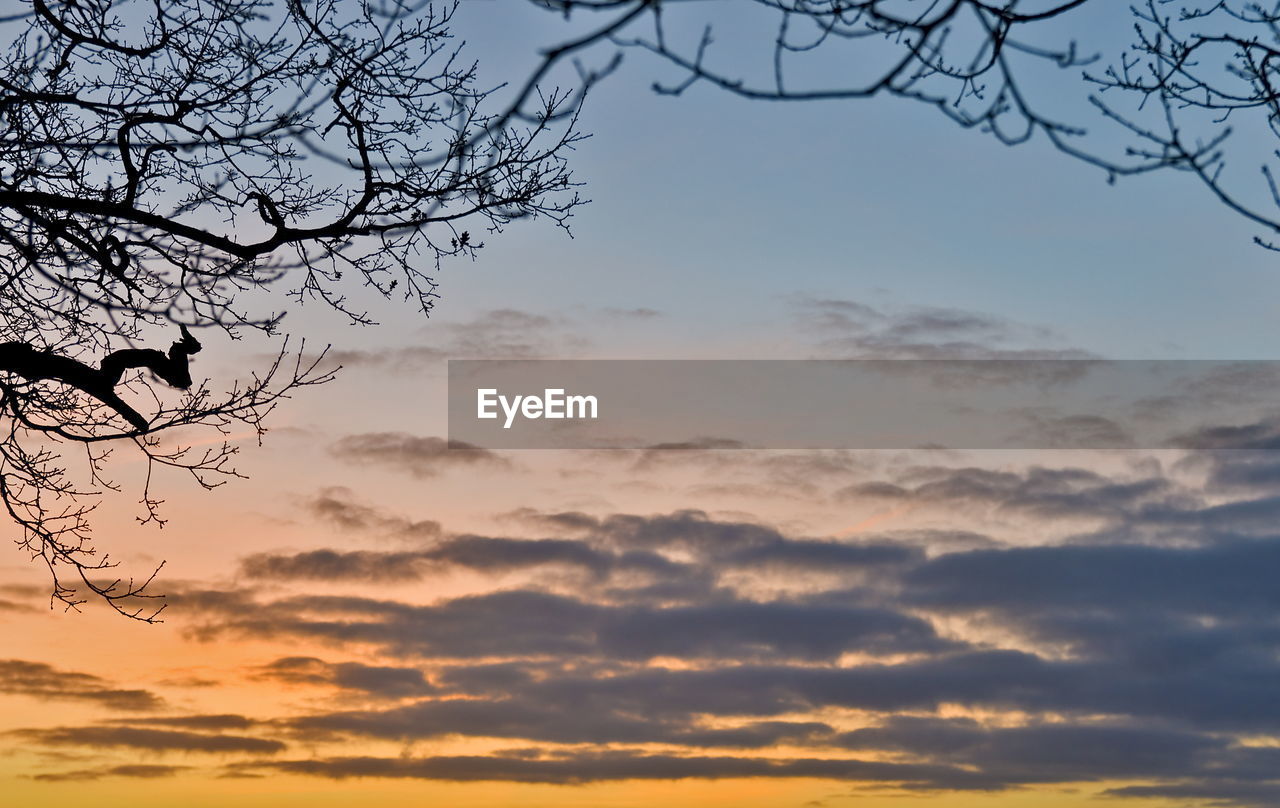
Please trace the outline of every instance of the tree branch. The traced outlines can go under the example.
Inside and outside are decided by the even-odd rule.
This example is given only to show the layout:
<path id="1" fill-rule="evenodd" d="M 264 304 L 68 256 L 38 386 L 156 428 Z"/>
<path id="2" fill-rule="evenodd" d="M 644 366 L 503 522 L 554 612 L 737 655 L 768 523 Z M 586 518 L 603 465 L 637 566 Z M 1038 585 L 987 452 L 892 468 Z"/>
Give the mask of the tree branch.
<path id="1" fill-rule="evenodd" d="M 181 326 L 182 338 L 173 344 L 167 354 L 155 349 L 124 349 L 106 355 L 97 369 L 75 359 L 36 348 L 28 343 L 12 341 L 0 344 L 0 371 L 9 372 L 30 381 L 54 380 L 70 385 L 104 403 L 126 420 L 140 433 L 148 432 L 150 421 L 122 399 L 114 390 L 126 370 L 145 368 L 175 388 L 188 389 L 192 383 L 189 368 L 189 356 L 201 350 L 201 344 L 190 335 L 185 326 Z"/>

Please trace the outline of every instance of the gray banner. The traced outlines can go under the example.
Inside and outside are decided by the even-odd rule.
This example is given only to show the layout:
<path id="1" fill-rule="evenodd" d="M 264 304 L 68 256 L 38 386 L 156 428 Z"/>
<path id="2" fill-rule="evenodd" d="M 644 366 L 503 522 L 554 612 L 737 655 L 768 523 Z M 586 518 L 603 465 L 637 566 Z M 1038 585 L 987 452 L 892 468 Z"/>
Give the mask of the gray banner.
<path id="1" fill-rule="evenodd" d="M 606 448 L 1093 449 L 1166 448 L 1269 448 L 1280 445 L 1280 390 L 1280 361 L 1038 360 L 453 360 L 449 361 L 449 436 L 451 443 L 493 449 Z"/>

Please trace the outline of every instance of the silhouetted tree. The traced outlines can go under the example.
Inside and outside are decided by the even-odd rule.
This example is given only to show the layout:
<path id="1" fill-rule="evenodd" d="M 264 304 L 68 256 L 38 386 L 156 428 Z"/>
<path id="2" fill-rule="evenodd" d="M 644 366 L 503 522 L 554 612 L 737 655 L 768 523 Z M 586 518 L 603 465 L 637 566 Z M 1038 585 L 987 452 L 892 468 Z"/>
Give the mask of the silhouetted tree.
<path id="1" fill-rule="evenodd" d="M 752 0 L 732 4 L 692 3 L 681 0 L 528 0 L 536 6 L 596 27 L 571 42 L 568 51 L 549 50 L 547 60 L 611 48 L 614 62 L 625 50 L 652 54 L 674 69 L 674 78 L 652 84 L 659 94 L 680 95 L 697 85 L 711 87 L 745 98 L 781 102 L 839 101 L 889 95 L 931 106 L 962 127 L 983 129 L 1010 146 L 1041 136 L 1058 150 L 1103 170 L 1109 179 L 1171 168 L 1192 174 L 1229 207 L 1264 229 L 1258 243 L 1275 250 L 1280 239 L 1280 188 L 1274 180 L 1280 131 L 1280 3 L 1251 0 L 1143 0 L 1130 4 L 1101 0 Z"/>
<path id="2" fill-rule="evenodd" d="M 92 593 L 139 620 L 156 614 L 137 605 L 147 583 L 101 577 L 112 564 L 89 544 L 89 518 L 98 492 L 116 487 L 101 474 L 108 447 L 126 443 L 144 454 L 148 464 L 188 470 L 201 485 L 214 486 L 232 470 L 233 445 L 197 450 L 161 443 L 160 434 L 175 427 L 253 427 L 291 390 L 328 379 L 315 361 L 287 348 L 220 394 L 191 376 L 190 357 L 202 348 L 198 333 L 276 332 L 287 304 L 314 299 L 365 322 L 349 295 L 357 286 L 408 299 L 425 313 L 436 295 L 431 275 L 442 259 L 475 254 L 477 226 L 493 231 L 515 218 L 541 216 L 563 225 L 578 200 L 564 157 L 577 138 L 576 115 L 585 92 L 618 66 L 623 51 L 645 51 L 675 68 L 675 78 L 652 86 L 672 96 L 704 84 L 747 98 L 785 102 L 894 96 L 932 106 L 963 127 L 981 128 L 1011 146 L 1037 137 L 1115 177 L 1169 168 L 1191 173 L 1226 204 L 1269 232 L 1258 242 L 1274 249 L 1280 229 L 1280 196 L 1270 167 L 1280 129 L 1280 3 L 1142 0 L 1131 7 L 1095 0 L 747 0 L 727 5 L 661 0 L 529 0 L 582 25 L 499 97 L 476 86 L 476 71 L 449 37 L 454 4 L 406 0 L 28 0 L 0 21 L 8 49 L 0 66 L 0 401 L 8 418 L 0 442 L 0 498 L 23 532 L 19 543 L 54 574 L 54 598 L 73 606 Z M 1037 84 L 1048 73 L 1082 79 L 1094 109 L 1122 138 L 1086 139 L 1086 121 Z M 1076 43 L 1071 21 L 1087 7 L 1128 32 L 1128 49 L 1108 56 Z M 748 46 L 716 50 L 725 14 L 771 14 L 766 55 Z M 1227 146 L 1238 142 L 1256 154 L 1262 175 L 1228 171 Z M 85 450 L 87 475 L 73 475 L 61 454 L 71 444 Z M 545 89 L 569 67 L 570 92 Z M 147 483 L 144 521 L 160 521 Z"/>
<path id="3" fill-rule="evenodd" d="M 474 254 L 476 227 L 495 231 L 516 218 L 541 216 L 563 225 L 578 200 L 563 156 L 574 141 L 579 92 L 545 94 L 535 81 L 513 102 L 496 109 L 448 33 L 454 6 L 397 0 L 63 0 L 31 0 L 0 19 L 6 49 L 0 67 L 0 396 L 6 419 L 0 441 L 0 500 L 22 531 L 19 544 L 53 573 L 53 598 L 72 607 L 95 594 L 133 618 L 154 620 L 159 608 L 145 606 L 147 580 L 111 579 L 112 562 L 91 545 L 89 517 L 100 493 L 117 487 L 102 474 L 109 447 L 126 444 L 142 453 L 149 465 L 184 469 L 207 488 L 233 472 L 229 442 L 202 449 L 162 443 L 159 434 L 178 426 L 227 431 L 237 423 L 262 431 L 262 419 L 288 392 L 329 378 L 297 345 L 220 393 L 192 377 L 188 359 L 202 348 L 196 333 L 276 332 L 287 303 L 316 299 L 364 322 L 348 292 L 362 286 L 429 311 L 436 291 L 430 275 L 442 259 Z M 62 457 L 69 446 L 82 447 L 87 465 L 81 475 Z M 148 481 L 143 521 L 159 521 Z M 151 344 L 177 338 L 165 352 Z"/>

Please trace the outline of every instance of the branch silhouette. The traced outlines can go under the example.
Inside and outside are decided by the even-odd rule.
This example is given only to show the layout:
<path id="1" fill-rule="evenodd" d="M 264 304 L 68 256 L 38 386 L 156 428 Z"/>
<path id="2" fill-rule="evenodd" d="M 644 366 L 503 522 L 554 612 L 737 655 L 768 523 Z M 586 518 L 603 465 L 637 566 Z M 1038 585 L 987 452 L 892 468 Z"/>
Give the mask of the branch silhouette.
<path id="1" fill-rule="evenodd" d="M 1060 153 L 1101 170 L 1108 180 L 1168 170 L 1189 174 L 1208 190 L 1212 197 L 1262 230 L 1255 242 L 1270 249 L 1280 249 L 1280 143 L 1280 4 L 1238 0 L 1143 0 L 1127 5 L 1097 0 L 750 0 L 734 7 L 735 22 L 750 19 L 770 34 L 753 36 L 711 5 L 672 0 L 528 0 L 570 21 L 588 19 L 594 32 L 573 42 L 575 54 L 604 53 L 599 59 L 614 66 L 625 51 L 647 54 L 673 70 L 675 77 L 653 81 L 653 91 L 679 97 L 700 86 L 748 99 L 781 103 L 838 102 L 889 96 L 929 106 L 963 128 L 980 130 L 1013 147 L 1041 137 Z M 1064 83 L 1078 89 L 1079 104 L 1067 103 Z"/>
<path id="2" fill-rule="evenodd" d="M 113 409 L 140 433 L 148 432 L 150 421 L 122 399 L 115 390 L 126 370 L 145 368 L 174 388 L 187 389 L 192 385 L 188 358 L 201 350 L 201 344 L 181 325 L 182 338 L 172 345 L 167 354 L 154 349 L 123 349 L 104 356 L 98 369 L 75 359 L 36 349 L 27 343 L 11 342 L 0 344 L 0 370 L 19 376 L 29 381 L 56 380 L 75 387 Z"/>
<path id="3" fill-rule="evenodd" d="M 356 289 L 405 302 L 425 316 L 438 298 L 433 274 L 445 260 L 473 257 L 484 245 L 472 232 L 499 233 L 512 220 L 540 218 L 564 228 L 580 200 L 564 156 L 577 141 L 581 87 L 562 92 L 533 83 L 515 114 L 477 85 L 476 68 L 451 33 L 457 3 L 222 0 L 35 0 L 21 12 L 0 16 L 0 35 L 8 45 L 0 59 L 0 409 L 0 498 L 20 529 L 19 546 L 49 567 L 54 601 L 72 608 L 94 597 L 137 619 L 157 619 L 146 584 L 103 578 L 114 565 L 90 540 L 91 514 L 102 497 L 119 491 L 106 460 L 115 446 L 140 452 L 148 467 L 140 522 L 164 525 L 151 486 L 152 470 L 177 469 L 210 488 L 235 475 L 232 427 L 262 436 L 265 416 L 293 392 L 331 378 L 319 355 L 277 340 L 277 356 L 217 391 L 193 372 L 192 357 L 204 347 L 254 334 L 274 341 L 291 306 L 312 301 L 338 310 L 354 325 L 373 321 L 353 299 Z M 64 461 L 66 447 L 79 447 L 87 459 L 79 467 Z M 179 335 L 166 352 L 153 347 L 176 329 Z M 223 438 L 208 449 L 193 429 Z M 181 427 L 182 443 L 161 437 Z"/>
<path id="4" fill-rule="evenodd" d="M 961 127 L 983 130 L 1010 146 L 1036 138 L 1115 177 L 1168 169 L 1189 173 L 1229 207 L 1264 229 L 1258 243 L 1274 249 L 1280 241 L 1280 206 L 1274 138 L 1280 135 L 1280 9 L 1249 2 L 1144 0 L 1111 14 L 1134 34 L 1127 50 L 1103 58 L 1058 29 L 1101 1 L 751 0 L 733 8 L 768 14 L 773 27 L 751 66 L 724 59 L 716 41 L 725 28 L 695 15 L 713 5 L 669 0 L 529 0 L 580 25 L 506 89 L 478 87 L 476 66 L 452 33 L 456 2 L 263 0 L 34 0 L 0 17 L 0 203 L 0 498 L 21 529 L 18 545 L 50 567 L 55 602 L 75 606 L 94 596 L 141 620 L 155 615 L 137 606 L 146 586 L 98 579 L 111 564 L 93 548 L 89 515 L 101 497 L 119 490 L 105 465 L 112 446 L 139 451 L 150 469 L 183 471 L 210 488 L 235 473 L 231 441 L 209 450 L 161 442 L 162 432 L 202 430 L 225 436 L 237 425 L 261 436 L 265 416 L 293 391 L 330 379 L 329 370 L 283 340 L 275 357 L 216 390 L 191 367 L 193 354 L 250 335 L 277 340 L 287 311 L 305 301 L 331 307 L 356 325 L 374 322 L 359 294 L 401 300 L 425 316 L 438 298 L 434 276 L 443 261 L 471 258 L 512 221 L 537 218 L 565 228 L 581 199 L 566 156 L 580 140 L 580 104 L 632 52 L 654 57 L 674 72 L 652 88 L 675 97 L 704 86 L 746 98 L 791 103 L 894 97 L 931 106 Z M 1087 122 L 1030 79 L 1046 70 L 1078 77 L 1092 104 Z M 1257 146 L 1257 173 L 1228 169 L 1228 154 L 1238 146 Z M 162 524 L 149 476 L 141 497 L 144 523 Z M 1099 125 L 1124 138 L 1117 154 L 1085 136 Z M 805 58 L 834 56 L 840 70 L 806 68 Z M 70 447 L 87 457 L 75 470 L 62 455 Z"/>

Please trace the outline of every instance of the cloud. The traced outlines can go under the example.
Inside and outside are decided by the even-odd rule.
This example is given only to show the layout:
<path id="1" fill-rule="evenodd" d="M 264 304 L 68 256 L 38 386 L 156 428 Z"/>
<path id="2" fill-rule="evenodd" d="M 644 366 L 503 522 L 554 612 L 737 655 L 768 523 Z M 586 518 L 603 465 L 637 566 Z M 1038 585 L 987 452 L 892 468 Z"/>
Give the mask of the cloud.
<path id="1" fill-rule="evenodd" d="M 35 744 L 47 746 L 71 746 L 101 749 L 110 748 L 126 748 L 154 752 L 187 752 L 272 754 L 285 750 L 286 746 L 282 741 L 244 736 L 203 734 L 183 731 L 121 726 L 89 726 L 15 730 L 10 733 Z"/>
<path id="2" fill-rule="evenodd" d="M 852 450 L 764 450 L 747 448 L 740 441 L 704 437 L 664 445 L 668 448 L 622 449 L 579 452 L 579 456 L 594 464 L 625 467 L 630 474 L 651 477 L 666 472 L 699 471 L 709 482 L 695 483 L 687 490 L 692 500 L 718 500 L 726 496 L 738 497 L 752 503 L 770 499 L 824 499 L 830 490 L 874 472 L 883 455 Z"/>
<path id="3" fill-rule="evenodd" d="M 1121 481 L 1086 468 L 1047 468 L 1034 466 L 1022 471 L 999 471 L 978 467 L 917 467 L 901 472 L 895 482 L 877 481 L 856 484 L 840 490 L 834 495 L 837 500 L 850 501 L 880 499 L 926 504 L 981 506 L 1006 512 L 1051 519 L 1082 518 L 1117 518 L 1136 513 L 1140 508 L 1155 504 L 1196 504 L 1196 500 L 1163 477 L 1147 476 Z"/>
<path id="4" fill-rule="evenodd" d="M 1215 763 L 1232 745 L 1228 739 L 1174 728 L 1097 724 L 1041 723 L 1011 727 L 985 727 L 971 719 L 948 719 L 895 716 L 883 725 L 852 731 L 837 738 L 838 745 L 851 750 L 874 750 L 921 756 L 959 766 L 970 767 L 1014 780 L 1096 780 L 1177 777 Z"/>
<path id="5" fill-rule="evenodd" d="M 437 538 L 441 532 L 440 523 L 430 520 L 410 520 L 403 517 L 391 515 L 377 508 L 356 501 L 353 492 L 343 487 L 330 487 L 322 490 L 304 503 L 305 509 L 314 517 L 344 531 L 382 534 L 404 539 L 421 540 Z"/>
<path id="6" fill-rule="evenodd" d="M 146 690 L 116 688 L 97 676 L 80 672 L 61 670 L 44 663 L 19 660 L 0 660 L 0 693 L 27 696 L 31 698 L 87 702 L 115 710 L 136 711 L 154 710 L 163 706 L 163 699 Z"/>
<path id="7" fill-rule="evenodd" d="M 250 578 L 285 580 L 311 580 L 393 582 L 420 580 L 422 572 L 416 563 L 422 560 L 422 554 L 417 552 L 338 551 L 325 549 L 287 555 L 263 553 L 250 556 L 241 561 L 241 571 Z"/>
<path id="8" fill-rule="evenodd" d="M 1213 450 L 1273 450 L 1280 447 L 1280 425 L 1273 420 L 1266 420 L 1248 424 L 1225 426 L 1214 425 L 1201 427 L 1175 438 L 1175 445 L 1184 448 L 1208 451 Z M 1258 453 L 1255 457 L 1264 456 Z"/>
<path id="9" fill-rule="evenodd" d="M 511 468 L 510 462 L 496 453 L 461 442 L 451 442 L 435 437 L 419 437 L 404 433 L 383 432 L 350 435 L 339 440 L 331 447 L 332 454 L 343 460 L 362 465 L 375 465 L 406 472 L 417 479 L 437 476 L 446 470 L 460 467 Z"/>
<path id="10" fill-rule="evenodd" d="M 1079 350 L 1054 346 L 1062 340 L 1048 329 L 1022 324 L 999 316 L 947 307 L 902 307 L 895 309 L 878 308 L 854 300 L 809 298 L 798 301 L 797 312 L 801 325 L 819 337 L 818 346 L 824 355 L 846 358 L 897 359 L 1046 359 L 1091 358 L 1090 354 Z"/>
<path id="11" fill-rule="evenodd" d="M 1100 749 L 1143 740 L 1176 762 L 1194 754 L 1199 765 L 1220 767 L 1244 755 L 1230 733 L 1260 732 L 1280 724 L 1280 714 L 1265 707 L 1269 685 L 1279 673 L 1280 631 L 1271 625 L 1280 542 L 1260 537 L 1168 545 L 1157 542 L 1117 544 L 1109 534 L 1079 535 L 1073 543 L 1018 547 L 964 531 L 899 531 L 856 542 L 794 535 L 764 523 L 716 519 L 698 510 L 652 515 L 525 511 L 513 515 L 524 524 L 573 538 L 539 539 L 447 538 L 421 552 L 448 569 L 576 569 L 586 576 L 546 588 L 517 587 L 420 605 L 357 597 L 228 598 L 204 612 L 208 637 L 228 631 L 376 649 L 408 663 L 446 665 L 431 673 L 432 692 L 403 696 L 414 701 L 386 709 L 315 713 L 287 725 L 294 731 L 394 739 L 453 736 L 496 737 L 550 744 L 658 743 L 699 749 L 764 748 L 778 744 L 874 751 L 980 771 L 989 783 L 1099 780 L 1121 776 L 1107 756 L 1068 755 L 1074 742 Z M 1089 516 L 1122 524 L 1141 516 L 1199 531 L 1226 518 L 1223 511 L 1273 513 L 1265 499 L 1206 504 L 1159 475 L 1121 478 L 1082 468 L 990 472 L 968 468 L 913 467 L 899 473 L 901 495 L 939 503 L 972 502 L 1051 521 Z M 968 725 L 947 719 L 907 726 L 894 715 L 929 716 L 949 705 L 1029 716 L 1024 727 Z M 773 569 L 811 582 L 808 592 L 768 596 L 752 590 L 751 578 Z M 834 709 L 882 717 L 881 724 L 854 730 L 821 718 Z M 292 662 L 306 677 L 333 677 L 326 662 Z M 1172 777 L 1150 760 L 1130 756 L 1149 778 Z M 938 632 L 958 616 L 971 632 L 962 639 Z"/>
<path id="12" fill-rule="evenodd" d="M 614 606 L 541 591 L 516 590 L 461 597 L 426 607 L 355 597 L 297 597 L 214 615 L 216 622 L 204 628 L 206 637 L 229 631 L 259 638 L 291 636 L 338 642 L 374 644 L 392 655 L 434 657 L 557 656 L 604 653 L 616 659 L 643 660 L 663 656 L 716 659 L 773 656 L 781 658 L 834 659 L 846 652 L 897 653 L 945 649 L 953 644 L 938 637 L 927 621 L 885 609 L 838 604 L 732 601 L 669 607 Z"/>
<path id="13" fill-rule="evenodd" d="M 181 748 L 219 737 L 308 747 L 308 759 L 244 759 L 267 750 L 229 751 L 228 774 L 580 783 L 649 778 L 806 777 L 876 783 L 881 791 L 999 790 L 1049 784 L 1091 788 L 1115 798 L 1207 799 L 1240 806 L 1267 806 L 1280 769 L 1280 751 L 1257 742 L 1280 735 L 1280 709 L 1272 691 L 1280 677 L 1279 498 L 1255 484 L 1205 488 L 1203 479 L 1228 480 L 1262 461 L 1255 453 L 1194 452 L 1165 467 L 1151 458 L 1053 467 L 894 464 L 845 496 L 919 507 L 901 529 L 840 539 L 750 519 L 685 510 L 653 514 L 524 509 L 507 515 L 534 538 L 429 532 L 407 549 L 259 553 L 243 561 L 262 589 L 179 590 L 171 608 L 195 638 L 220 641 L 237 636 L 332 649 L 333 658 L 283 655 L 251 670 L 254 677 L 314 689 L 285 715 L 149 717 L 97 727 L 32 730 L 31 740 L 106 748 L 91 732 L 149 731 L 118 749 Z M 404 578 L 461 571 L 505 576 L 493 581 L 468 574 L 480 590 L 424 602 L 381 589 L 352 596 L 310 593 L 307 581 L 389 581 L 398 569 Z M 406 522 L 333 494 L 323 512 L 344 530 L 392 534 Z M 405 747 L 401 757 L 350 757 L 355 744 Z M 511 748 L 474 756 L 446 755 L 449 745 L 465 738 L 471 748 Z M 1003 517 L 1000 541 L 967 526 Z M 417 758 L 417 741 L 444 752 Z"/>
<path id="14" fill-rule="evenodd" d="M 505 515 L 510 519 L 535 526 L 560 532 L 569 532 L 573 534 L 577 534 L 598 528 L 600 520 L 594 516 L 580 511 L 543 512 L 530 508 L 523 508 Z"/>
<path id="15" fill-rule="evenodd" d="M 611 318 L 646 319 L 650 319 L 662 316 L 662 312 L 652 308 L 644 307 L 619 308 L 615 307 L 607 307 L 602 310 L 605 315 Z"/>
<path id="16" fill-rule="evenodd" d="M 314 657 L 284 657 L 276 660 L 262 667 L 256 674 L 257 678 L 295 684 L 325 685 L 374 697 L 394 699 L 428 694 L 436 691 L 420 669 L 389 666 L 372 666 L 354 662 L 331 663 Z"/>
<path id="17" fill-rule="evenodd" d="M 682 589 L 689 596 L 704 596 L 709 583 L 708 566 L 721 570 L 839 572 L 858 575 L 883 565 L 903 565 L 923 556 L 920 548 L 899 544 L 787 538 L 765 524 L 716 522 L 697 510 L 652 517 L 617 515 L 603 519 L 575 513 L 543 514 L 526 510 L 512 516 L 526 525 L 575 534 L 575 538 L 518 538 L 465 535 L 443 537 L 422 549 L 389 551 L 321 549 L 292 553 L 258 553 L 242 559 L 241 570 L 248 578 L 285 581 L 296 580 L 407 582 L 460 570 L 492 574 L 555 568 L 585 575 L 584 585 L 609 585 L 614 598 L 633 598 L 646 592 L 660 598 L 658 588 L 667 589 L 670 598 Z M 681 562 L 672 556 L 678 552 L 694 554 L 697 563 Z M 382 518 L 361 514 L 360 525 L 379 522 Z"/>
<path id="18" fill-rule="evenodd" d="M 1117 614 L 1212 615 L 1218 618 L 1254 616 L 1274 612 L 1280 605 L 1280 588 L 1274 585 L 1280 569 L 1280 541 L 1262 538 L 1201 547 L 1157 547 L 1141 545 L 1016 547 L 948 554 L 922 564 L 904 575 L 907 602 L 932 608 L 978 610 L 996 609 L 1029 615 L 1105 611 Z"/>
<path id="19" fill-rule="evenodd" d="M 1105 790 L 1102 796 L 1148 800 L 1173 800 L 1186 804 L 1202 803 L 1217 806 L 1248 806 L 1252 808 L 1269 808 L 1280 802 L 1280 782 L 1268 777 L 1268 781 L 1258 782 L 1214 779 L 1157 785 L 1116 787 Z"/>
<path id="20" fill-rule="evenodd" d="M 406 778 L 461 782 L 486 781 L 569 784 L 625 780 L 667 780 L 760 777 L 810 778 L 897 783 L 923 789 L 954 788 L 994 790 L 1003 786 L 979 774 L 950 767 L 828 758 L 774 759 L 715 756 L 688 757 L 621 752 L 581 753 L 549 758 L 486 756 L 444 756 L 424 758 L 345 757 L 249 764 L 250 769 L 342 779 L 359 777 Z"/>
<path id="21" fill-rule="evenodd" d="M 468 569 L 485 572 L 498 572 L 550 565 L 577 567 L 600 575 L 620 561 L 580 541 L 552 539 L 514 539 L 473 536 L 460 536 L 443 540 L 431 549 L 393 552 L 317 550 L 291 554 L 255 554 L 242 560 L 241 569 L 247 577 L 283 580 L 315 580 L 384 582 L 415 581 L 432 572 L 440 573 L 455 569 Z"/>
<path id="22" fill-rule="evenodd" d="M 738 440 L 712 437 L 697 437 L 685 441 L 661 443 L 649 446 L 644 449 L 638 464 L 643 465 L 653 460 L 655 454 L 673 451 L 700 451 L 733 450 L 746 448 L 745 444 Z"/>
<path id="23" fill-rule="evenodd" d="M 197 714 L 195 715 L 147 717 L 143 718 L 134 717 L 112 720 L 107 723 L 126 724 L 136 726 L 151 726 L 174 727 L 185 729 L 202 731 L 243 730 L 252 728 L 260 722 L 245 716 L 236 714 Z"/>
<path id="24" fill-rule="evenodd" d="M 423 340 L 430 343 L 374 349 L 329 351 L 327 358 L 346 367 L 415 371 L 438 365 L 449 359 L 532 359 L 555 355 L 562 356 L 581 349 L 584 344 L 582 339 L 571 334 L 558 319 L 512 308 L 504 308 L 483 312 L 469 320 L 457 322 L 433 319 L 425 328 Z M 650 317 L 649 309 L 631 309 L 620 315 L 636 318 Z"/>
<path id="25" fill-rule="evenodd" d="M 37 774 L 30 776 L 33 780 L 45 782 L 82 782 L 95 781 L 107 778 L 159 779 L 173 776 L 191 768 L 186 766 L 147 764 L 123 764 L 109 767 Z"/>

